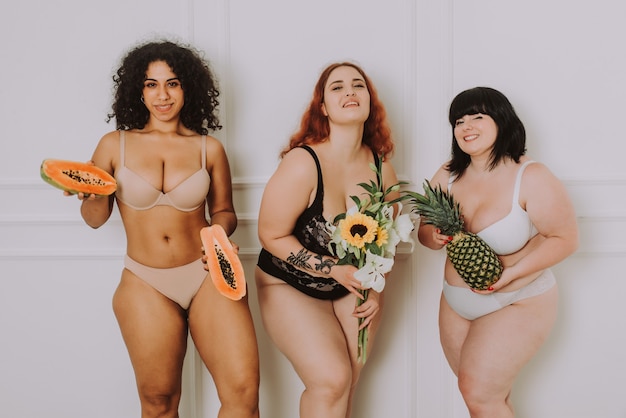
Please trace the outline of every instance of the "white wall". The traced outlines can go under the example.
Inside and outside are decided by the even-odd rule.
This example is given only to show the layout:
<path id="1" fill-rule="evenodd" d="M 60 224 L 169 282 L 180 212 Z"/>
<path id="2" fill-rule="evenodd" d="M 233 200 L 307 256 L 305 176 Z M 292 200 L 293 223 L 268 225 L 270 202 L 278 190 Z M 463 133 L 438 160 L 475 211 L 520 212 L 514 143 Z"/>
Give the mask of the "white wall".
<path id="1" fill-rule="evenodd" d="M 520 418 L 626 418 L 623 390 L 626 309 L 620 300 L 626 289 L 623 266 L 626 256 L 626 169 L 622 161 L 626 138 L 619 123 L 624 113 L 626 58 L 623 53 L 625 4 L 607 0 L 594 2 L 477 0 L 318 0 L 305 3 L 286 0 L 191 0 L 175 3 L 158 0 L 97 2 L 25 0 L 4 6 L 0 20 L 1 81 L 0 207 L 0 415 L 23 418 L 138 417 L 139 407 L 130 363 L 109 304 L 119 277 L 125 243 L 118 215 L 96 232 L 82 224 L 75 199 L 66 199 L 39 179 L 37 170 L 43 158 L 88 159 L 99 137 L 115 125 L 103 123 L 110 104 L 112 70 L 127 47 L 156 33 L 192 41 L 208 53 L 221 84 L 223 130 L 216 134 L 226 145 L 231 160 L 240 225 L 236 233 L 247 274 L 261 351 L 261 412 L 268 418 L 295 418 L 301 384 L 281 354 L 275 350 L 261 326 L 252 275 L 257 253 L 256 216 L 263 185 L 278 163 L 276 155 L 298 123 L 321 68 L 335 60 L 354 60 L 362 65 L 375 82 L 389 112 L 398 148 L 393 165 L 417 190 L 447 156 L 450 139 L 446 118 L 449 102 L 460 90 L 482 84 L 500 89 L 511 99 L 527 127 L 529 155 L 551 167 L 570 190 L 580 220 L 581 250 L 555 268 L 561 290 L 560 318 L 547 345 L 522 373 L 514 394 Z M 436 315 L 441 284 L 442 255 L 417 247 L 413 255 L 401 254 L 389 284 L 384 326 L 359 388 L 355 417 L 462 418 L 467 416 L 439 346 Z M 211 379 L 189 350 L 181 417 L 215 416 L 217 405 Z"/>

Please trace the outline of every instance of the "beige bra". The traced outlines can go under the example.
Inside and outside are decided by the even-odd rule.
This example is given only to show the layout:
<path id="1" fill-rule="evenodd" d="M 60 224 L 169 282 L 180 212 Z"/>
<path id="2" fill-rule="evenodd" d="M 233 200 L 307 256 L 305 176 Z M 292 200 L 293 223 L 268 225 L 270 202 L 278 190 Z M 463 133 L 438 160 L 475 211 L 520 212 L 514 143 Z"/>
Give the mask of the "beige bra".
<path id="1" fill-rule="evenodd" d="M 210 177 L 206 169 L 206 136 L 202 137 L 201 169 L 187 178 L 167 193 L 157 189 L 145 179 L 125 166 L 125 132 L 120 129 L 120 162 L 119 167 L 114 174 L 117 184 L 116 198 L 127 206 L 137 210 L 147 210 L 159 205 L 171 206 L 180 211 L 190 212 L 204 205 L 210 184 Z"/>

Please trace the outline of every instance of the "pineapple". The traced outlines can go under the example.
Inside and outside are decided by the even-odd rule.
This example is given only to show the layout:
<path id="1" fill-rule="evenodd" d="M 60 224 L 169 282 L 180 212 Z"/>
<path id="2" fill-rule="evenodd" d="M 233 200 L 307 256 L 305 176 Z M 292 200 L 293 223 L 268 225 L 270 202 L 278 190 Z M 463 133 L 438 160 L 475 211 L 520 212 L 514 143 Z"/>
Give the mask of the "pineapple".
<path id="1" fill-rule="evenodd" d="M 499 279 L 503 269 L 501 262 L 491 247 L 475 234 L 464 230 L 464 225 L 459 203 L 454 201 L 453 196 L 442 190 L 440 186 L 434 189 L 426 179 L 424 186 L 425 195 L 409 191 L 404 192 L 410 197 L 410 202 L 413 206 L 412 211 L 420 215 L 424 223 L 433 225 L 440 229 L 442 234 L 452 236 L 453 240 L 446 245 L 447 254 L 452 264 L 458 273 L 471 288 L 479 290 L 486 290 Z"/>

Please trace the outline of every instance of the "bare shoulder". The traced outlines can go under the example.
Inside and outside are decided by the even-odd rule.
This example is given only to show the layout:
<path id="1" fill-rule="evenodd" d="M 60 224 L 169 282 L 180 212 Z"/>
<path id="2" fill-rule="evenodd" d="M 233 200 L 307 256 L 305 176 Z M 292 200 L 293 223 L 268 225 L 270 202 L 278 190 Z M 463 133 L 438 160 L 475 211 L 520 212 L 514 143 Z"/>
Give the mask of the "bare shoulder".
<path id="1" fill-rule="evenodd" d="M 278 180 L 282 183 L 300 184 L 300 187 L 307 185 L 317 185 L 317 168 L 312 156 L 304 148 L 295 148 L 285 154 L 278 164 L 278 167 L 271 179 Z"/>
<path id="2" fill-rule="evenodd" d="M 104 169 L 110 173 L 112 173 L 117 164 L 117 162 L 120 152 L 120 133 L 116 130 L 105 134 L 99 141 L 91 159 L 96 165 Z"/>
<path id="3" fill-rule="evenodd" d="M 316 166 L 312 157 L 306 150 L 299 148 L 294 148 L 284 155 L 275 171 L 269 180 L 265 188 L 262 201 L 261 212 L 264 219 L 274 219 L 282 225 L 286 219 L 295 220 L 309 204 L 313 192 L 317 186 Z M 284 205 L 285 197 L 288 197 L 289 205 Z"/>
<path id="4" fill-rule="evenodd" d="M 395 173 L 395 169 L 393 164 L 390 159 L 384 159 L 382 162 L 383 173 L 385 169 L 391 172 Z"/>
<path id="5" fill-rule="evenodd" d="M 120 132 L 119 130 L 115 130 L 107 133 L 102 136 L 99 142 L 99 145 L 106 146 L 118 146 L 120 141 Z"/>
<path id="6" fill-rule="evenodd" d="M 392 163 L 389 159 L 385 159 L 382 163 L 382 172 L 384 183 L 387 187 L 398 182 L 397 175 L 394 167 Z"/>
<path id="7" fill-rule="evenodd" d="M 209 135 L 206 135 L 207 152 L 209 153 L 219 151 L 217 152 L 221 152 L 224 148 L 224 147 L 221 141 L 214 137 Z"/>
<path id="8" fill-rule="evenodd" d="M 442 164 L 430 180 L 431 186 L 435 187 L 439 186 L 446 191 L 448 184 L 450 177 L 451 172 L 447 170 L 448 162 Z"/>
<path id="9" fill-rule="evenodd" d="M 119 153 L 120 141 L 120 131 L 116 130 L 107 133 L 101 137 L 99 141 L 96 149 L 96 153 L 103 154 L 107 154 L 111 155 Z"/>
<path id="10" fill-rule="evenodd" d="M 533 161 L 533 162 L 527 165 L 524 171 L 523 176 L 523 183 L 533 188 L 540 187 L 545 183 L 556 182 L 560 182 L 550 169 L 543 163 L 537 161 Z"/>
<path id="11" fill-rule="evenodd" d="M 311 176 L 311 170 L 316 170 L 315 162 L 311 154 L 303 148 L 298 147 L 289 151 L 282 159 L 279 164 L 279 170 L 288 171 L 296 176 Z"/>
<path id="12" fill-rule="evenodd" d="M 567 192 L 565 186 L 561 181 L 545 164 L 538 162 L 534 162 L 527 166 L 523 174 L 520 190 L 520 200 L 525 201 L 531 200 L 541 202 L 548 204 L 552 204 L 556 201 L 562 201 L 567 200 Z"/>
<path id="13" fill-rule="evenodd" d="M 212 136 L 206 135 L 206 146 L 205 155 L 207 170 L 212 171 L 216 167 L 223 167 L 224 170 L 230 170 L 228 158 L 224 147 L 221 141 L 216 138 Z M 200 138 L 202 139 L 205 137 L 201 136 Z"/>

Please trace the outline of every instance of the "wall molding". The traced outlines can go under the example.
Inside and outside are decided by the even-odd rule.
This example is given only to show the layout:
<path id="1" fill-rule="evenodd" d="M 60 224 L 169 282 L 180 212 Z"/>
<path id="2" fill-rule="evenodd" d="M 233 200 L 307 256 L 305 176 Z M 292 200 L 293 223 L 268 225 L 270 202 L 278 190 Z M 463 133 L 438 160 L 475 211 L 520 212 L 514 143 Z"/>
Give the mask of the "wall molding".
<path id="1" fill-rule="evenodd" d="M 83 261 L 87 260 L 98 261 L 122 261 L 125 254 L 125 248 L 109 248 L 89 250 L 82 248 L 71 248 L 67 247 L 59 249 L 40 248 L 18 249 L 0 249 L 0 260 L 5 261 L 9 260 L 34 262 L 39 261 L 44 261 L 79 260 Z M 261 249 L 253 248 L 245 248 L 239 250 L 239 257 L 242 262 L 255 261 Z"/>
<path id="2" fill-rule="evenodd" d="M 0 259 L 40 260 L 63 259 L 112 260 L 123 256 L 123 248 L 38 248 L 38 249 L 10 246 L 11 233 L 22 228 L 39 228 L 44 235 L 46 228 L 58 229 L 63 228 L 78 230 L 83 227 L 87 228 L 77 211 L 65 214 L 45 211 L 46 207 L 41 205 L 34 208 L 30 213 L 18 212 L 11 213 L 8 209 L 0 210 L 0 232 L 6 242 L 0 244 Z M 596 204 L 600 196 L 594 198 L 595 194 L 604 195 L 606 187 L 612 190 L 626 188 L 626 178 L 580 178 L 562 179 L 562 181 L 579 204 L 578 222 L 583 233 L 591 234 L 595 229 L 608 230 L 622 230 L 626 222 L 626 216 L 621 211 L 622 206 L 613 204 L 602 207 Z M 246 261 L 256 258 L 260 250 L 256 235 L 256 226 L 258 222 L 258 212 L 244 201 L 247 196 L 260 196 L 268 178 L 233 178 L 234 197 L 245 202 L 241 205 L 249 211 L 238 211 L 239 226 L 237 232 L 241 258 Z M 29 207 L 33 208 L 32 201 L 41 202 L 38 196 L 43 191 L 52 191 L 50 186 L 42 181 L 31 178 L 0 178 L 0 192 L 12 199 L 13 208 Z M 574 254 L 575 257 L 587 258 L 598 257 L 605 258 L 626 257 L 626 250 L 618 245 L 615 249 L 603 247 L 594 248 L 584 247 Z M 103 228 L 118 230 L 122 230 L 122 223 L 115 209 L 111 217 Z M 399 255 L 411 254 L 407 250 L 399 249 Z M 594 191 L 590 197 L 589 187 Z M 588 239 L 582 244 L 589 244 Z M 613 193 L 616 199 L 620 197 Z"/>
<path id="3" fill-rule="evenodd" d="M 85 225 L 83 220 L 79 216 L 71 215 L 30 214 L 25 215 L 21 214 L 0 214 L 0 227 L 9 225 L 11 226 L 16 225 L 57 226 L 64 226 Z M 577 217 L 579 223 L 583 224 L 603 222 L 604 223 L 622 223 L 626 222 L 626 215 L 621 215 L 610 212 L 597 212 L 596 214 L 590 215 L 581 215 Z M 237 212 L 239 226 L 243 226 L 256 225 L 258 221 L 258 214 L 250 212 Z M 121 218 L 112 216 L 112 218 L 108 220 L 106 225 L 112 225 L 116 227 L 121 227 L 122 223 Z"/>
<path id="4" fill-rule="evenodd" d="M 597 187 L 626 188 L 626 176 L 607 175 L 607 177 L 597 177 L 591 178 L 587 177 L 562 177 L 561 180 L 568 189 L 584 188 L 588 187 L 597 188 Z M 0 192 L 5 191 L 18 191 L 22 192 L 33 191 L 50 190 L 51 186 L 43 182 L 43 180 L 36 180 L 31 177 L 26 178 L 0 178 Z M 264 188 L 270 178 L 267 177 L 234 177 L 232 180 L 233 190 L 237 192 Z M 400 179 L 409 183 L 407 187 L 421 187 L 421 183 L 417 184 L 413 182 L 406 176 L 400 175 Z M 405 159 L 410 160 L 410 156 L 406 155 Z M 408 130 L 410 128 L 404 127 Z"/>
<path id="5" fill-rule="evenodd" d="M 37 177 L 5 177 L 0 179 L 0 190 L 50 190 L 52 186 L 46 183 L 41 179 Z M 233 188 L 243 189 L 254 188 L 262 186 L 264 187 L 269 179 L 268 177 L 249 177 L 233 177 L 232 180 Z"/>
<path id="6" fill-rule="evenodd" d="M 560 178 L 566 187 L 596 187 L 600 186 L 605 187 L 626 187 L 626 176 L 619 174 L 606 173 L 608 174 L 601 176 L 595 175 L 592 179 L 588 176 L 583 177 L 565 176 Z M 6 177 L 0 179 L 0 191 L 9 191 L 13 190 L 24 191 L 50 190 L 51 186 L 44 182 L 40 179 L 32 177 Z M 267 184 L 269 177 L 248 177 L 233 177 L 232 184 L 234 190 L 245 190 L 263 187 Z M 405 99 L 405 107 L 414 107 L 409 100 Z M 405 159 L 410 160 L 410 155 L 404 155 Z M 410 131 L 409 126 L 403 128 Z"/>
<path id="7" fill-rule="evenodd" d="M 570 176 L 564 176 L 559 179 L 567 186 L 572 187 L 596 187 L 600 186 L 621 187 L 626 187 L 626 176 L 622 174 L 607 173 L 604 175 L 594 175 L 594 177 L 590 177 L 586 175 L 584 177 Z M 0 191 L 5 190 L 17 190 L 21 191 L 28 190 L 48 190 L 52 187 L 46 183 L 41 179 L 34 177 L 6 177 L 0 179 Z M 261 176 L 241 176 L 232 178 L 233 189 L 240 190 L 253 189 L 263 187 L 267 184 L 269 177 Z M 405 98 L 405 107 L 414 108 L 410 100 Z M 410 160 L 410 155 L 404 155 L 405 159 Z M 410 130 L 409 126 L 402 129 Z"/>
<path id="8" fill-rule="evenodd" d="M 36 225 L 43 226 L 47 225 L 54 226 L 58 225 L 65 226 L 87 226 L 80 216 L 63 215 L 35 214 L 23 215 L 19 214 L 11 215 L 6 215 L 0 214 L 0 227 L 4 225 Z M 237 213 L 238 221 L 239 226 L 256 225 L 257 221 L 257 215 L 249 213 Z M 122 227 L 122 220 L 118 217 L 110 218 L 105 225 L 111 225 L 117 227 Z"/>

